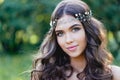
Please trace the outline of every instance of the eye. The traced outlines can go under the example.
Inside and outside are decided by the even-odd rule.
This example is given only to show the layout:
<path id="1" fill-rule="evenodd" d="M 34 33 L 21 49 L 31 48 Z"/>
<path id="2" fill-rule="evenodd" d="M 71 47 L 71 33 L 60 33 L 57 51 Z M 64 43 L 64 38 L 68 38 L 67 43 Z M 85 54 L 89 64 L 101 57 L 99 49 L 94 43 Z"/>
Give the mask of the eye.
<path id="1" fill-rule="evenodd" d="M 63 36 L 63 32 L 61 31 L 56 33 L 57 37 L 62 37 Z"/>
<path id="2" fill-rule="evenodd" d="M 76 32 L 80 30 L 80 28 L 78 27 L 74 27 L 72 30 L 72 32 Z"/>

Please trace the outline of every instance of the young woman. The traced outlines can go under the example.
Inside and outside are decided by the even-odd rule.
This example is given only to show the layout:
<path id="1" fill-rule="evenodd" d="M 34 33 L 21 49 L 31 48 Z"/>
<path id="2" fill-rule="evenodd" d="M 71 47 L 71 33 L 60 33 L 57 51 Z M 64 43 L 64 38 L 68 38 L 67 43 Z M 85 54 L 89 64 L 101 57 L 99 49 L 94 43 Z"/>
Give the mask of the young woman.
<path id="1" fill-rule="evenodd" d="M 51 17 L 51 27 L 42 44 L 40 48 L 39 54 L 37 58 L 35 59 L 34 64 L 34 68 L 32 72 L 31 73 L 31 80 L 120 80 L 120 68 L 116 66 L 110 65 L 112 58 L 111 54 L 106 50 L 106 41 L 105 30 L 103 27 L 102 23 L 96 19 L 92 16 L 92 13 L 88 5 L 84 2 L 80 0 L 62 0 L 56 7 Z"/>

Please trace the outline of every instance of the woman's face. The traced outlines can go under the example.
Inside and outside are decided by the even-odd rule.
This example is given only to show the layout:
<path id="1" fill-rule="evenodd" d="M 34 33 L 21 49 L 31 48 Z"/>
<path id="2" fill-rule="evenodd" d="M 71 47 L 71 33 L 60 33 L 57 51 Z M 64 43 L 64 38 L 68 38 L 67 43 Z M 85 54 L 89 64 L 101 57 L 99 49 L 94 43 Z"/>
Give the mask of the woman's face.
<path id="1" fill-rule="evenodd" d="M 56 34 L 57 38 L 57 41 L 59 45 L 63 50 L 65 52 L 71 57 L 79 57 L 84 51 L 86 47 L 87 42 L 86 41 L 85 31 L 83 27 L 83 26 L 79 20 L 69 15 L 65 15 L 63 16 L 57 21 L 57 25 L 55 29 Z"/>

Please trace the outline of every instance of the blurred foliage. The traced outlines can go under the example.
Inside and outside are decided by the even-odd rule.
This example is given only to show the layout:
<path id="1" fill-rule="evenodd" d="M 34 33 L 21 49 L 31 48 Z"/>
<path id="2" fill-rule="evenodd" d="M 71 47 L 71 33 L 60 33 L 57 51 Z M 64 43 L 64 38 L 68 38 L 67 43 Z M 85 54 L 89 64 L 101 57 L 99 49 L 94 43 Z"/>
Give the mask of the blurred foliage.
<path id="1" fill-rule="evenodd" d="M 115 58 L 120 58 L 120 53 L 119 55 L 120 51 L 120 22 L 119 24 L 120 18 L 119 14 L 120 12 L 120 1 L 118 0 L 101 0 L 97 1 L 93 0 L 85 0 L 89 5 L 91 8 L 94 16 L 102 22 L 103 22 L 103 23 L 105 26 L 107 30 L 108 43 L 108 47 L 111 52 Z"/>
<path id="2" fill-rule="evenodd" d="M 54 5 L 55 5 L 54 0 L 52 1 L 54 2 L 45 3 L 48 1 L 46 0 L 13 0 L 0 0 L 0 51 L 5 51 L 11 53 L 9 54 L 14 54 L 14 53 L 19 51 L 23 46 L 28 45 L 32 47 L 33 46 L 38 46 L 40 44 L 41 40 L 43 37 L 46 31 L 49 27 L 49 22 L 50 14 Z M 50 6 L 52 7 L 49 7 Z"/>
<path id="3" fill-rule="evenodd" d="M 50 27 L 49 24 L 50 16 L 57 3 L 62 0 L 49 0 L 51 1 L 45 0 L 0 0 L 0 54 L 3 54 L 3 52 L 10 52 L 7 54 L 14 54 L 20 51 L 25 46 L 33 47 L 34 45 L 34 48 L 39 47 L 40 44 L 42 40 L 45 35 L 46 31 L 48 31 L 49 27 Z M 120 51 L 120 22 L 119 24 L 120 18 L 119 14 L 120 12 L 120 1 L 118 0 L 98 0 L 100 1 L 92 0 L 83 0 L 90 5 L 93 15 L 94 16 L 105 24 L 105 26 L 108 32 L 108 40 L 109 42 L 108 47 L 115 57 L 116 57 L 120 54 L 118 54 Z"/>
<path id="4" fill-rule="evenodd" d="M 41 42 L 44 37 L 50 26 L 49 25 L 50 16 L 57 3 L 62 0 L 0 0 L 0 80 L 28 80 L 30 79 L 29 70 L 28 72 L 26 71 L 31 69 L 32 60 L 31 57 L 26 53 L 37 53 L 32 51 L 34 50 L 37 51 L 36 49 L 38 48 L 41 43 Z M 118 0 L 84 0 L 90 7 L 93 13 L 93 16 L 100 20 L 102 22 L 103 22 L 107 30 L 108 44 L 109 42 L 108 47 L 116 59 L 114 60 L 114 64 L 119 65 L 120 65 L 120 61 L 119 63 L 120 57 L 120 22 L 119 24 L 120 18 L 119 14 L 120 12 L 120 1 Z M 15 56 L 10 56 L 13 55 Z M 14 54 L 19 54 L 17 55 Z M 22 56 L 21 54 L 22 52 Z"/>
<path id="5" fill-rule="evenodd" d="M 32 68 L 32 64 L 31 66 L 32 62 L 32 56 L 31 56 L 27 54 L 24 54 L 22 55 L 9 56 L 9 55 L 4 56 L 0 56 L 0 80 L 30 80 L 30 72 Z M 120 64 L 119 60 L 117 60 L 113 63 L 115 64 L 119 66 L 120 66 Z"/>
<path id="6" fill-rule="evenodd" d="M 0 55 L 0 80 L 30 80 L 30 71 L 32 67 L 31 63 L 32 65 L 32 58 L 31 60 L 32 57 L 25 54 L 24 55 L 20 55 L 10 56 L 9 55 L 3 56 L 1 57 Z"/>

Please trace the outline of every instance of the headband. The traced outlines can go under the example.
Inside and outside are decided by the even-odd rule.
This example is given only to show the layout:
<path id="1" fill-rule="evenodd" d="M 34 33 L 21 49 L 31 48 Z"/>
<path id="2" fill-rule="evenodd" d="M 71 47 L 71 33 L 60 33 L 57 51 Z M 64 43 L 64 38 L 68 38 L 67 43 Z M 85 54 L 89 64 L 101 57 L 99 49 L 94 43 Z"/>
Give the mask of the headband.
<path id="1" fill-rule="evenodd" d="M 91 9 L 90 11 L 86 11 L 83 13 L 76 13 L 74 16 L 74 17 L 82 22 L 89 21 L 90 21 L 90 20 L 92 16 L 92 14 Z M 50 25 L 51 27 L 56 26 L 58 19 L 54 19 L 54 20 L 50 22 Z"/>

